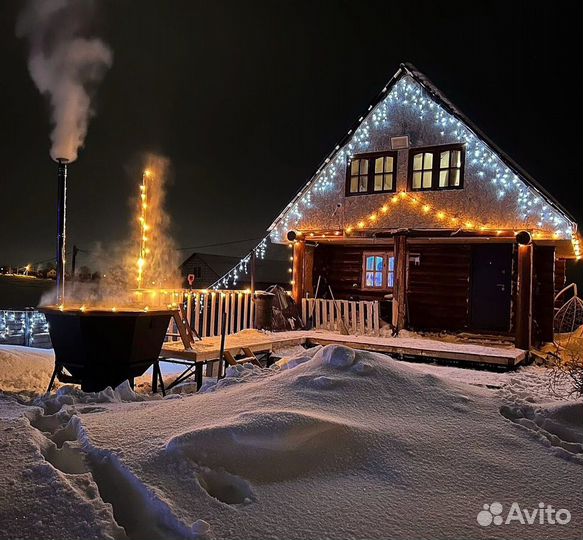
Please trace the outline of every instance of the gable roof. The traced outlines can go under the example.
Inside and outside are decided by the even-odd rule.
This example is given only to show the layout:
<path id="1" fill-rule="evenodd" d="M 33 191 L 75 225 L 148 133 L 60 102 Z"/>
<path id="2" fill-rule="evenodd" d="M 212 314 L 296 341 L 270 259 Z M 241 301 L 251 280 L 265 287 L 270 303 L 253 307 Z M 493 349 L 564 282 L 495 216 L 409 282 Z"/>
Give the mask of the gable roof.
<path id="1" fill-rule="evenodd" d="M 275 228 L 298 201 L 310 188 L 323 170 L 349 142 L 361 125 L 365 122 L 376 106 L 384 100 L 400 79 L 407 75 L 424 88 L 431 98 L 450 114 L 465 125 L 490 151 L 497 155 L 502 162 L 530 188 L 535 192 L 551 207 L 559 212 L 576 227 L 575 219 L 569 212 L 528 173 L 494 143 L 437 88 L 430 80 L 410 63 L 402 63 L 397 71 L 369 106 L 365 113 L 361 115 L 345 136 L 335 145 L 334 149 L 324 160 L 310 179 L 278 216 L 268 228 L 270 232 Z"/>

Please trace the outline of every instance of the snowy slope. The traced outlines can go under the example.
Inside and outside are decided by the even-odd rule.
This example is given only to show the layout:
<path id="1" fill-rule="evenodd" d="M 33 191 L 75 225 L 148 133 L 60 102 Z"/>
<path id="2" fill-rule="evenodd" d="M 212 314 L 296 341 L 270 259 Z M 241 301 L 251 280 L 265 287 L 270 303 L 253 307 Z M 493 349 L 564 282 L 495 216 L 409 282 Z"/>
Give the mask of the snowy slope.
<path id="1" fill-rule="evenodd" d="M 120 402 L 137 399 L 127 388 L 122 392 L 88 396 L 62 389 L 56 399 L 38 401 L 46 410 L 23 407 L 31 422 L 17 418 L 18 429 L 38 467 L 51 472 L 51 480 L 59 489 L 50 504 L 78 497 L 83 517 L 94 516 L 98 536 L 122 537 L 116 523 L 124 527 L 129 538 L 294 538 L 580 538 L 583 527 L 583 452 L 581 402 L 535 403 L 507 389 L 499 391 L 455 381 L 379 354 L 329 346 L 285 362 L 276 371 L 239 366 L 217 385 L 207 384 L 205 393 L 140 401 Z M 513 500 L 531 509 L 541 502 L 572 511 L 569 525 L 509 525 L 481 527 L 475 519 L 484 504 L 496 501 L 508 506 Z M 42 479 L 30 479 L 15 464 L 13 475 L 18 478 L 8 500 L 37 496 L 39 504 L 48 503 Z M 60 523 L 46 515 L 37 529 L 52 538 Z M 10 538 L 30 532 L 31 523 L 10 523 Z M 74 488 L 85 477 L 89 490 Z M 109 525 L 104 499 L 112 504 Z M 2 502 L 2 521 L 7 520 L 6 500 Z"/>
<path id="2" fill-rule="evenodd" d="M 48 386 L 54 366 L 54 352 L 50 350 L 10 345 L 0 345 L 0 392 L 11 393 L 22 393 L 33 394 L 44 393 Z"/>

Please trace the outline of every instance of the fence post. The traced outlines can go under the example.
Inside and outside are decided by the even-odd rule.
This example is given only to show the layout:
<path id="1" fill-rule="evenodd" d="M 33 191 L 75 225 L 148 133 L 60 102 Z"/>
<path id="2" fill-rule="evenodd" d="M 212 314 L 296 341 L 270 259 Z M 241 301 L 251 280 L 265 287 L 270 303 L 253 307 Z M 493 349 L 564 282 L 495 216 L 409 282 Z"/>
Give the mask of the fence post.
<path id="1" fill-rule="evenodd" d="M 187 323 L 192 330 L 192 293 L 190 292 L 191 293 L 187 293 L 187 297 L 186 314 Z"/>

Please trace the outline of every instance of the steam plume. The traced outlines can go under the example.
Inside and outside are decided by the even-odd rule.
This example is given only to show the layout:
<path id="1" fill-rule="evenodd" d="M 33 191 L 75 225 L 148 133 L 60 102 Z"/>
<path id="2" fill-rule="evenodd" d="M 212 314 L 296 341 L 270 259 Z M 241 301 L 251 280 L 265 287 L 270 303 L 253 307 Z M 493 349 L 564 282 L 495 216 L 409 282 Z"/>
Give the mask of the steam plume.
<path id="1" fill-rule="evenodd" d="M 39 91 L 49 97 L 52 111 L 51 117 L 53 128 L 51 135 L 52 146 L 50 152 L 52 159 L 65 158 L 71 161 L 76 159 L 79 148 L 83 146 L 89 119 L 94 113 L 91 106 L 92 91 L 101 80 L 112 62 L 112 52 L 101 39 L 87 37 L 94 12 L 94 0 L 29 0 L 18 21 L 16 29 L 17 36 L 28 39 L 30 50 L 28 64 L 29 72 Z"/>

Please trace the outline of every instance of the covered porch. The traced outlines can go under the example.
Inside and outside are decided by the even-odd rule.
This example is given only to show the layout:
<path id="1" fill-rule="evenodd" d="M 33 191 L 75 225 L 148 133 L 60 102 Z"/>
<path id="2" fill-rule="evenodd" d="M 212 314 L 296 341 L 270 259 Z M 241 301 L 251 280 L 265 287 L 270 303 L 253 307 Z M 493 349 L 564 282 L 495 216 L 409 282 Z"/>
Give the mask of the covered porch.
<path id="1" fill-rule="evenodd" d="M 401 229 L 392 231 L 384 230 L 347 235 L 345 231 L 297 231 L 288 238 L 293 246 L 293 298 L 299 304 L 314 296 L 318 278 L 331 287 L 340 306 L 344 301 L 377 302 L 380 321 L 391 325 L 396 333 L 403 329 L 460 332 L 499 336 L 505 340 L 511 339 L 519 349 L 528 350 L 536 342 L 553 341 L 554 294 L 565 284 L 565 257 L 569 255 L 570 242 L 537 240 L 527 231 L 496 231 L 496 235 L 474 232 Z"/>

